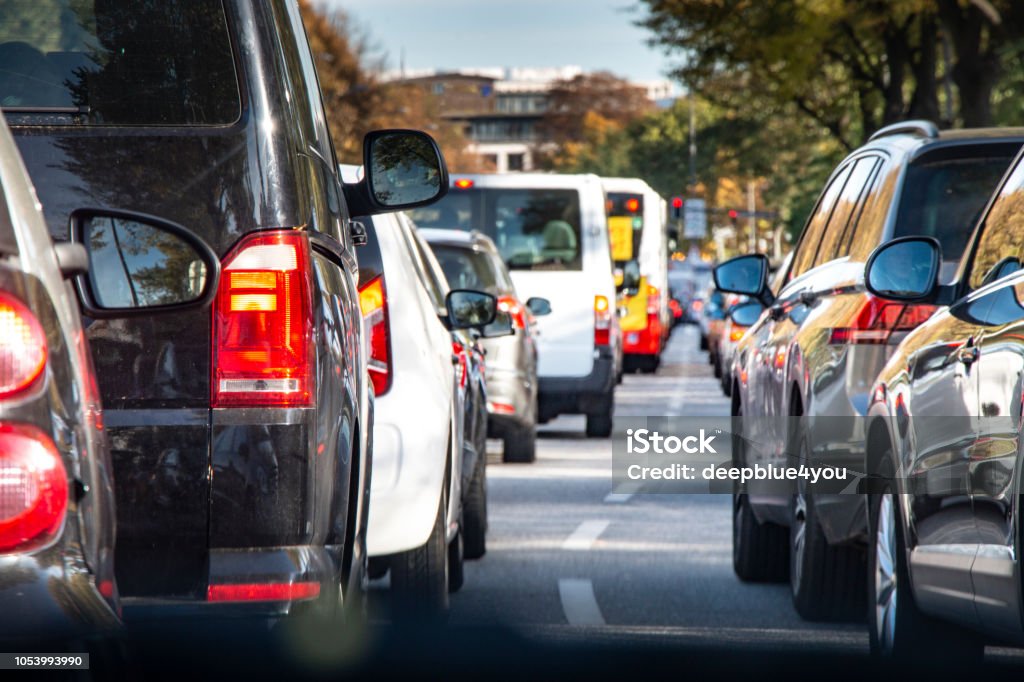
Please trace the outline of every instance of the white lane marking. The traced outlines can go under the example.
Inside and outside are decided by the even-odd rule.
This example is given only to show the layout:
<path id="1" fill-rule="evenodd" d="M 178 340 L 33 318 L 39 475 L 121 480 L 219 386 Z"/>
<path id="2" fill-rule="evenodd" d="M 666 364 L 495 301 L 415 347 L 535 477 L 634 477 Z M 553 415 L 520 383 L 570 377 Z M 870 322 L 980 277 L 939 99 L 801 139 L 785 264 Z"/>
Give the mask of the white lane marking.
<path id="1" fill-rule="evenodd" d="M 589 520 L 581 523 L 577 529 L 562 543 L 562 549 L 567 550 L 589 550 L 609 525 L 610 521 L 606 520 Z"/>
<path id="2" fill-rule="evenodd" d="M 570 625 L 579 626 L 601 626 L 606 624 L 596 600 L 591 579 L 559 579 L 559 594 L 566 619 Z"/>
<path id="3" fill-rule="evenodd" d="M 604 497 L 604 503 L 619 504 L 625 503 L 632 497 L 634 493 L 627 493 L 611 492 Z"/>

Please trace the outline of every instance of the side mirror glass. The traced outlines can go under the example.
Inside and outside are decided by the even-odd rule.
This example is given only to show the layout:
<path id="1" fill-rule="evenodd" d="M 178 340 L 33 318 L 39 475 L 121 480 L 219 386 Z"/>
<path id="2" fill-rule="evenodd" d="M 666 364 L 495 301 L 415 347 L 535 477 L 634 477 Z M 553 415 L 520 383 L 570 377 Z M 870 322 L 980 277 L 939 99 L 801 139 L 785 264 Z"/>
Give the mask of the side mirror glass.
<path id="1" fill-rule="evenodd" d="M 1000 279 L 1020 270 L 1022 267 L 1021 261 L 1015 256 L 1008 256 L 994 265 L 985 276 L 981 284 L 983 286 Z"/>
<path id="2" fill-rule="evenodd" d="M 364 162 L 367 186 L 370 196 L 378 206 L 395 210 L 406 209 L 430 203 L 444 196 L 448 190 L 448 175 L 444 159 L 434 139 L 422 132 L 403 130 L 385 130 L 368 133 L 364 145 Z"/>
<path id="3" fill-rule="evenodd" d="M 713 275 L 715 286 L 719 291 L 744 295 L 760 299 L 767 290 L 767 279 L 769 268 L 769 263 L 766 257 L 760 254 L 750 254 L 731 259 L 715 267 L 713 271 Z"/>
<path id="4" fill-rule="evenodd" d="M 635 295 L 639 288 L 641 276 L 639 264 L 637 261 L 627 261 L 623 267 L 623 278 L 621 284 L 620 290 L 625 292 L 631 295 Z"/>
<path id="5" fill-rule="evenodd" d="M 935 239 L 928 237 L 908 237 L 891 241 L 875 249 L 867 261 L 865 272 L 865 285 L 870 293 L 889 299 L 912 301 L 928 297 L 933 294 L 938 285 L 937 280 L 941 262 L 941 247 Z"/>
<path id="6" fill-rule="evenodd" d="M 489 324 L 483 327 L 482 332 L 483 338 L 496 338 L 514 335 L 515 332 L 511 315 L 507 312 L 499 311 L 495 314 L 495 319 Z"/>
<path id="7" fill-rule="evenodd" d="M 538 317 L 551 314 L 552 310 L 550 301 L 548 299 L 540 297 L 532 297 L 526 301 L 526 307 L 530 310 L 533 315 Z"/>
<path id="8" fill-rule="evenodd" d="M 728 314 L 734 324 L 744 327 L 749 327 L 755 324 L 764 310 L 764 306 L 758 302 L 748 302 L 738 304 L 732 307 Z"/>
<path id="9" fill-rule="evenodd" d="M 214 297 L 220 270 L 220 260 L 209 246 L 184 227 L 151 216 L 119 211 L 80 211 L 73 214 L 73 239 L 84 247 L 88 257 L 88 273 L 79 278 L 79 291 L 86 314 L 97 318 L 148 314 L 161 309 L 177 309 L 206 305 Z"/>
<path id="10" fill-rule="evenodd" d="M 446 306 L 450 329 L 481 328 L 493 322 L 497 311 L 497 301 L 495 297 L 489 294 L 479 291 L 459 289 L 451 291 L 446 298 Z"/>

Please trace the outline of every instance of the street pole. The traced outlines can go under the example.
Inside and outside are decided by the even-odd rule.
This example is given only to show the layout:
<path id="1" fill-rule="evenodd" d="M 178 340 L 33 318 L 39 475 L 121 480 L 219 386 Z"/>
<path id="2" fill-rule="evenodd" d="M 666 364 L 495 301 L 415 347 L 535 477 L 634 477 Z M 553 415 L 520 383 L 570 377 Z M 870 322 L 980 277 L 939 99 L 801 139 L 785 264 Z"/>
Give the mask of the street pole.
<path id="1" fill-rule="evenodd" d="M 691 88 L 689 95 L 689 161 L 690 191 L 691 195 L 695 190 L 697 185 L 696 164 L 697 145 L 696 142 L 695 117 L 694 93 Z"/>
<path id="2" fill-rule="evenodd" d="M 750 240 L 750 253 L 757 253 L 757 244 L 756 203 L 755 191 L 756 187 L 754 182 L 750 181 L 747 186 L 748 194 L 747 198 L 749 222 Z"/>

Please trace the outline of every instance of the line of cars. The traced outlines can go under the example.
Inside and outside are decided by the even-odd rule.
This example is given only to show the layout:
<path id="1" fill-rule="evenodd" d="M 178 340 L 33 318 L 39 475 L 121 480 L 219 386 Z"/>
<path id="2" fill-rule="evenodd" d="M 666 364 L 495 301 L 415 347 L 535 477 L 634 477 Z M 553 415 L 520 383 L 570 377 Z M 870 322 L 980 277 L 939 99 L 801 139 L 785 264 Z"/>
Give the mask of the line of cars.
<path id="1" fill-rule="evenodd" d="M 290 0 L 51 1 L 53 21 L 38 21 L 38 3 L 17 1 L 11 9 L 25 18 L 23 39 L 0 44 L 0 178 L 5 201 L 0 218 L 0 568 L 4 612 L 26 617 L 0 619 L 1 636 L 55 635 L 59 624 L 84 635 L 125 622 L 220 616 L 275 620 L 302 613 L 340 622 L 363 615 L 367 581 L 388 574 L 397 615 L 437 616 L 464 580 L 463 561 L 485 555 L 487 530 L 486 439 L 502 438 L 506 462 L 532 462 L 536 453 L 536 425 L 563 413 L 584 413 L 588 436 L 609 435 L 616 386 L 626 365 L 655 368 L 668 331 L 663 200 L 639 181 L 617 180 L 607 189 L 596 176 L 474 176 L 449 180 L 443 157 L 429 135 L 389 129 L 366 135 L 362 168 L 338 166 L 298 6 Z M 614 263 L 608 221 L 629 227 Z"/>
<path id="2" fill-rule="evenodd" d="M 927 121 L 910 121 L 882 129 L 840 164 L 829 180 L 788 263 L 771 279 L 768 260 L 759 255 L 740 256 L 715 268 L 718 290 L 747 298 L 762 311 L 738 343 L 728 375 L 739 435 L 733 462 L 839 466 L 864 476 L 858 494 L 816 493 L 798 485 L 794 495 L 742 489 L 733 497 L 733 567 L 741 580 L 789 580 L 796 611 L 814 621 L 867 615 L 873 652 L 910 660 L 979 659 L 986 641 L 1024 642 L 1024 594 L 1019 559 L 1022 544 L 1020 498 L 1022 395 L 1024 375 L 1019 329 L 1024 313 L 1021 303 L 1021 189 L 1024 185 L 1023 132 L 1016 129 L 941 131 Z"/>

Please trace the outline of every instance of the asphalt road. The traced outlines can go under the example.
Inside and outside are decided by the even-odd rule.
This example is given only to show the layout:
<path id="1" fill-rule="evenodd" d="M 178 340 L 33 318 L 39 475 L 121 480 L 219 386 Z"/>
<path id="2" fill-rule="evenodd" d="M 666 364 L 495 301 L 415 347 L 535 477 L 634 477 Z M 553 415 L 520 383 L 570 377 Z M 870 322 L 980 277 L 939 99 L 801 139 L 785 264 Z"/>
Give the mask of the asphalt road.
<path id="1" fill-rule="evenodd" d="M 860 624 L 815 624 L 803 622 L 792 608 L 788 585 L 753 585 L 741 583 L 732 572 L 730 498 L 725 495 L 616 494 L 611 487 L 611 442 L 584 438 L 582 417 L 562 417 L 542 427 L 537 461 L 529 465 L 507 465 L 492 453 L 488 469 L 490 531 L 487 554 L 482 560 L 467 563 L 465 587 L 452 598 L 451 623 L 456 626 L 509 626 L 529 637 L 543 640 L 724 646 L 777 651 L 867 653 L 867 635 Z M 696 327 L 676 328 L 657 375 L 627 375 L 617 394 L 617 416 L 728 416 L 729 408 L 703 352 L 698 351 Z"/>

